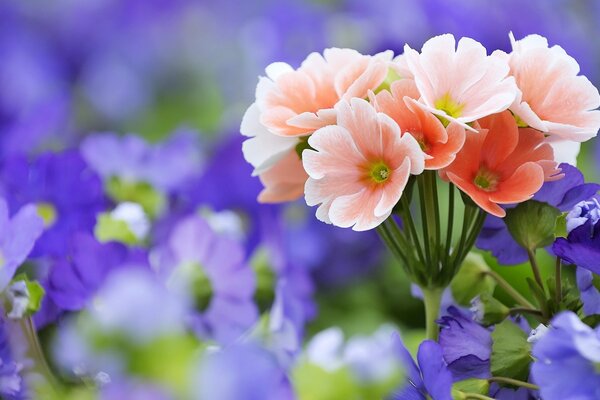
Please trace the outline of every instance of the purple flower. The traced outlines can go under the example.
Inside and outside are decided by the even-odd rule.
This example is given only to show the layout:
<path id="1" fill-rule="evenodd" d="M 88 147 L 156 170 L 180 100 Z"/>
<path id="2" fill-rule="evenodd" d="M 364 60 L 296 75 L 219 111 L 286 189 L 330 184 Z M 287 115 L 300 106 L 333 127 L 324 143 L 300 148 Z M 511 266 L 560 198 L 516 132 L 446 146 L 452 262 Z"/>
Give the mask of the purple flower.
<path id="1" fill-rule="evenodd" d="M 117 268 L 132 265 L 142 266 L 147 264 L 147 256 L 142 249 L 130 249 L 120 243 L 112 242 L 101 244 L 92 235 L 80 233 L 73 236 L 70 241 L 67 257 L 56 260 L 52 265 L 48 275 L 44 282 L 46 293 L 41 311 L 35 316 L 38 328 L 54 320 L 57 316 L 65 311 L 78 311 L 85 307 L 102 285 L 110 273 Z"/>
<path id="2" fill-rule="evenodd" d="M 490 361 L 492 345 L 491 332 L 466 316 L 453 306 L 448 311 L 448 316 L 443 316 L 439 322 L 441 329 L 439 337 L 439 341 L 444 357 L 453 376 L 454 381 L 458 381 L 470 378 L 490 378 Z"/>
<path id="3" fill-rule="evenodd" d="M 125 380 L 121 379 L 116 382 L 110 382 L 101 389 L 99 396 L 99 400 L 172 400 L 175 398 L 163 389 L 149 382 L 136 381 L 132 379 Z"/>
<path id="4" fill-rule="evenodd" d="M 600 314 L 600 292 L 594 284 L 594 274 L 589 270 L 582 268 L 576 268 L 576 277 L 577 285 L 580 291 L 580 297 L 583 304 L 583 311 L 585 315 Z"/>
<path id="5" fill-rule="evenodd" d="M 171 289 L 186 295 L 195 306 L 196 310 L 191 317 L 192 327 L 199 336 L 227 343 L 233 341 L 252 326 L 258 318 L 258 310 L 253 301 L 255 282 L 253 271 L 244 259 L 244 250 L 238 243 L 227 238 L 218 236 L 200 216 L 193 215 L 182 220 L 174 229 L 167 243 L 156 252 L 159 268 Z"/>
<path id="6" fill-rule="evenodd" d="M 200 157 L 195 139 L 190 132 L 176 133 L 168 140 L 159 144 L 150 144 L 140 137 L 132 134 L 121 136 L 111 133 L 100 133 L 89 136 L 82 141 L 81 148 L 82 155 L 91 167 L 95 171 L 105 180 L 113 178 L 118 178 L 128 183 L 146 183 L 165 193 L 169 193 L 177 188 L 194 174 L 199 167 Z"/>
<path id="7" fill-rule="evenodd" d="M 531 368 L 533 380 L 540 388 L 540 395 L 544 400 L 581 399 L 595 399 L 600 398 L 600 373 L 597 366 L 600 361 L 600 327 L 593 329 L 586 325 L 572 312 L 564 312 L 554 317 L 551 323 L 551 328 L 533 346 L 532 354 L 535 360 Z"/>
<path id="8" fill-rule="evenodd" d="M 584 224 L 589 220 L 593 226 L 600 220 L 600 204 L 597 198 L 593 197 L 592 199 L 580 202 L 576 204 L 566 217 L 566 222 L 567 232 L 569 233 L 578 227 Z"/>
<path id="9" fill-rule="evenodd" d="M 194 380 L 194 390 L 195 398 L 217 400 L 291 400 L 295 398 L 290 382 L 274 356 L 263 348 L 256 345 L 248 344 L 235 344 L 205 356 L 201 362 Z"/>
<path id="10" fill-rule="evenodd" d="M 574 229 L 568 234 L 567 238 L 557 238 L 552 247 L 554 253 L 563 260 L 567 262 L 600 275 L 600 264 L 597 262 L 600 257 L 600 223 L 593 224 L 593 220 L 590 219 L 582 225 Z"/>
<path id="11" fill-rule="evenodd" d="M 443 351 L 441 345 L 431 340 L 424 340 L 419 347 L 417 356 L 418 366 L 402 342 L 399 336 L 395 335 L 396 347 L 396 352 L 405 367 L 405 372 L 407 376 L 407 381 L 402 389 L 390 396 L 390 400 L 415 400 L 419 399 L 423 400 L 430 398 L 433 400 L 452 400 L 451 389 L 453 380 L 452 375 L 443 357 Z"/>
<path id="12" fill-rule="evenodd" d="M 24 400 L 28 398 L 27 393 L 27 389 L 22 374 L 24 367 L 23 360 L 17 359 L 11 348 L 11 330 L 7 328 L 9 324 L 0 319 L 0 398 L 8 400 Z"/>
<path id="13" fill-rule="evenodd" d="M 33 203 L 38 207 L 38 211 L 45 220 L 45 230 L 32 253 L 32 257 L 49 256 L 61 256 L 65 254 L 70 237 L 77 232 L 92 232 L 96 219 L 96 214 L 105 208 L 107 204 L 100 179 L 88 167 L 77 151 L 71 150 L 59 153 L 44 153 L 31 162 L 24 156 L 15 156 L 5 160 L 0 171 L 0 191 L 5 197 L 11 210 L 15 210 L 28 203 Z"/>
<path id="14" fill-rule="evenodd" d="M 600 190 L 600 185 L 593 183 L 584 183 L 584 176 L 576 167 L 563 163 L 559 165 L 565 175 L 561 180 L 545 182 L 541 189 L 536 193 L 533 199 L 550 204 L 563 212 L 571 210 L 576 204 L 593 196 Z M 490 251 L 497 258 L 499 263 L 507 265 L 522 263 L 528 259 L 526 251 L 517 244 L 511 236 L 503 220 L 492 216 L 488 216 L 476 244 L 478 248 Z"/>
<path id="15" fill-rule="evenodd" d="M 5 289 L 13 277 L 17 269 L 25 260 L 33 248 L 37 239 L 39 238 L 43 230 L 43 221 L 37 214 L 35 206 L 31 205 L 24 205 L 11 219 L 6 201 L 0 197 L 0 292 Z"/>

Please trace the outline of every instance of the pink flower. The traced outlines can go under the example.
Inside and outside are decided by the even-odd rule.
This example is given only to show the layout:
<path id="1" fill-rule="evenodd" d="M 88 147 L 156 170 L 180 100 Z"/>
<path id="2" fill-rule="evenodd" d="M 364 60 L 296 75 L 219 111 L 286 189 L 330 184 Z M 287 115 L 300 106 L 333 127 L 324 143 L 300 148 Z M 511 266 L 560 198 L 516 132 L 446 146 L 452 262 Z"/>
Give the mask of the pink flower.
<path id="1" fill-rule="evenodd" d="M 510 37 L 513 49 L 510 55 L 497 50 L 493 55 L 506 60 L 520 90 L 517 98 L 510 109 L 519 119 L 520 125 L 526 125 L 551 135 L 552 139 L 565 139 L 582 142 L 595 136 L 600 128 L 600 111 L 596 110 L 600 105 L 600 96 L 598 91 L 586 77 L 577 75 L 580 71 L 578 63 L 559 46 L 548 47 L 547 39 L 538 35 L 530 35 L 516 42 L 511 32 Z"/>
<path id="2" fill-rule="evenodd" d="M 448 166 L 455 158 L 457 153 L 463 146 L 465 139 L 465 130 L 459 123 L 451 122 L 446 129 L 436 116 L 420 107 L 416 103 L 419 93 L 413 80 L 409 79 L 402 79 L 393 83 L 389 91 L 382 91 L 372 98 L 372 102 L 378 111 L 390 116 L 399 126 L 403 134 L 410 133 L 417 141 L 425 154 L 425 169 L 436 170 Z"/>
<path id="3" fill-rule="evenodd" d="M 347 100 L 353 97 L 366 98 L 368 90 L 375 90 L 386 78 L 392 57 L 391 51 L 372 56 L 363 55 L 351 49 L 330 48 L 325 50 L 323 54 L 311 53 L 297 70 L 284 63 L 275 63 L 266 68 L 267 77 L 261 77 L 256 90 L 256 103 L 260 111 L 260 122 L 272 133 L 283 136 L 300 136 L 307 135 L 324 126 L 335 123 L 334 105 L 342 98 Z"/>
<path id="4" fill-rule="evenodd" d="M 424 155 L 415 139 L 410 135 L 401 135 L 398 125 L 387 115 L 378 113 L 366 100 L 355 98 L 350 101 L 341 100 L 335 107 L 337 114 L 337 124 L 319 129 L 307 141 L 314 150 L 306 149 L 303 153 L 303 161 L 304 167 L 309 176 L 305 188 L 305 198 L 308 205 L 313 206 L 319 204 L 316 215 L 318 219 L 342 227 L 352 227 L 357 231 L 372 229 L 381 223 L 390 215 L 393 208 L 400 198 L 411 174 L 420 174 L 424 168 Z"/>
<path id="5" fill-rule="evenodd" d="M 467 129 L 475 130 L 467 124 L 480 118 L 503 111 L 513 103 L 517 93 L 517 89 L 513 78 L 508 76 L 509 68 L 505 60 L 487 55 L 486 50 L 481 44 L 471 38 L 461 38 L 457 48 L 453 34 L 446 34 L 429 39 L 424 45 L 420 54 L 406 45 L 405 50 L 406 61 L 412 73 L 421 97 L 419 103 L 427 110 L 439 116 L 444 120 L 458 122 Z"/>

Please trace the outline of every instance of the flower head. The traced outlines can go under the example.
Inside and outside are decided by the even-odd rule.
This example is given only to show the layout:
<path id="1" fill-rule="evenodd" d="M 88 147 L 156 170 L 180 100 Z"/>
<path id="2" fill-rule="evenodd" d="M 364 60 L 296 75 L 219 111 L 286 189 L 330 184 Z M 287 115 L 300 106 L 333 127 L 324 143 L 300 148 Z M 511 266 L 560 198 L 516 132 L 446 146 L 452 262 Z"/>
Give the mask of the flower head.
<path id="1" fill-rule="evenodd" d="M 471 197 L 473 201 L 490 214 L 503 218 L 507 212 L 497 204 L 509 204 L 522 202 L 531 198 L 542 186 L 545 179 L 549 179 L 556 174 L 552 148 L 544 142 L 544 134 L 530 129 L 519 129 L 509 111 L 505 111 L 478 121 L 481 128 L 478 133 L 468 133 L 464 146 L 458 154 L 455 161 L 443 172 L 448 179 Z"/>
<path id="2" fill-rule="evenodd" d="M 425 155 L 425 169 L 439 169 L 448 166 L 455 158 L 457 152 L 462 148 L 465 138 L 465 129 L 459 124 L 453 121 L 446 128 L 436 116 L 416 104 L 419 94 L 414 81 L 410 79 L 401 79 L 392 84 L 389 92 L 384 90 L 378 93 L 373 100 L 377 111 L 382 112 L 391 117 L 399 126 L 403 134 L 410 134 L 417 140 Z"/>
<path id="3" fill-rule="evenodd" d="M 303 165 L 310 177 L 306 184 L 305 195 L 308 206 L 320 204 L 316 217 L 323 221 L 342 227 L 351 227 L 358 231 L 371 229 L 377 226 L 390 215 L 393 207 L 399 200 L 411 174 L 420 174 L 424 168 L 424 155 L 417 141 L 410 135 L 401 136 L 399 127 L 391 118 L 376 111 L 369 103 L 361 99 L 352 99 L 351 102 L 342 101 L 335 106 L 338 116 L 337 124 L 320 129 L 311 136 L 309 143 L 313 150 L 304 150 L 303 155 Z"/>
<path id="4" fill-rule="evenodd" d="M 547 39 L 538 35 L 530 35 L 517 41 L 511 33 L 510 37 L 513 49 L 509 55 L 499 52 L 493 54 L 507 61 L 510 66 L 510 74 L 515 78 L 519 91 L 518 97 L 510 108 L 523 124 L 557 137 L 582 142 L 595 136 L 600 128 L 600 110 L 596 110 L 600 105 L 600 95 L 594 85 L 584 76 L 578 76 L 579 64 L 559 46 L 549 47 Z"/>
<path id="5" fill-rule="evenodd" d="M 216 234 L 200 216 L 193 215 L 182 220 L 174 229 L 166 244 L 156 252 L 158 267 L 166 279 L 170 289 L 187 297 L 195 309 L 191 318 L 192 327 L 199 336 L 214 339 L 221 342 L 231 342 L 251 327 L 258 317 L 257 308 L 253 301 L 255 282 L 253 271 L 245 261 L 243 248 L 236 242 Z"/>
<path id="6" fill-rule="evenodd" d="M 506 110 L 513 102 L 517 93 L 514 78 L 508 77 L 509 67 L 505 61 L 497 57 L 488 56 L 484 47 L 478 42 L 469 38 L 461 38 L 456 46 L 454 35 L 446 34 L 429 39 L 423 46 L 420 54 L 406 45 L 405 50 L 407 64 L 413 76 L 421 97 L 419 103 L 427 110 L 448 121 L 456 121 L 467 129 L 475 130 L 467 124 L 487 116 Z"/>
<path id="7" fill-rule="evenodd" d="M 600 374 L 597 367 L 600 362 L 600 327 L 593 329 L 586 325 L 572 312 L 563 312 L 552 319 L 549 330 L 533 345 L 532 354 L 535 360 L 531 368 L 532 379 L 540 388 L 540 394 L 542 398 L 549 400 L 570 398 L 593 399 L 600 397 Z"/>

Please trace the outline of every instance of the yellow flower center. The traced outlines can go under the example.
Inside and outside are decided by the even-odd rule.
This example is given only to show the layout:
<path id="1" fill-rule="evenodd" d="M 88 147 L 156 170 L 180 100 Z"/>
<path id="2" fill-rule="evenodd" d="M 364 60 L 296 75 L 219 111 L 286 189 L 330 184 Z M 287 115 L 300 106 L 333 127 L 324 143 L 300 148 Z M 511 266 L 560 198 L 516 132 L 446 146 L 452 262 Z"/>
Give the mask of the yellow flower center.
<path id="1" fill-rule="evenodd" d="M 52 204 L 43 202 L 37 204 L 37 211 L 38 215 L 42 218 L 45 227 L 48 228 L 52 226 L 55 222 L 58 216 L 56 208 Z"/>
<path id="2" fill-rule="evenodd" d="M 435 108 L 439 110 L 443 111 L 449 116 L 453 118 L 457 118 L 461 116 L 465 105 L 461 103 L 455 101 L 451 98 L 449 93 L 447 93 L 437 100 L 434 104 Z M 449 121 L 442 117 L 438 117 L 444 125 L 444 126 L 448 126 Z"/>

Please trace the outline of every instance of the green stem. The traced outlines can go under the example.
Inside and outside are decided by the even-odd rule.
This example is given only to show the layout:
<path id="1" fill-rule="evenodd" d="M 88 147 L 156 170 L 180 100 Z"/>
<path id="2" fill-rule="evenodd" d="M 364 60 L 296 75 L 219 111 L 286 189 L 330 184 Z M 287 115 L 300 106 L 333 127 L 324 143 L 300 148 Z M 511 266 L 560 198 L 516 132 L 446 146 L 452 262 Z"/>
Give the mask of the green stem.
<path id="1" fill-rule="evenodd" d="M 533 273 L 535 279 L 538 284 L 543 291 L 544 286 L 543 282 L 537 262 L 535 255 L 535 251 L 528 249 L 527 251 L 530 263 Z"/>
<path id="2" fill-rule="evenodd" d="M 413 244 L 417 251 L 417 254 L 422 265 L 426 264 L 425 263 L 425 259 L 413 219 L 411 213 L 410 208 L 410 204 L 406 196 L 402 196 L 401 201 L 401 217 L 403 222 L 405 226 L 405 230 L 408 230 L 409 234 L 409 238 L 411 238 Z"/>
<path id="3" fill-rule="evenodd" d="M 427 339 L 438 340 L 438 333 L 439 329 L 437 323 L 443 290 L 443 288 L 426 288 L 422 287 L 421 290 L 422 290 L 425 308 L 426 324 L 426 335 Z"/>
<path id="4" fill-rule="evenodd" d="M 427 194 L 425 189 L 425 185 L 422 177 L 418 177 L 417 181 L 419 192 L 419 200 L 421 217 L 426 261 L 426 267 L 429 268 L 434 264 L 431 253 L 430 246 L 434 242 L 434 238 L 430 235 L 434 234 L 432 229 L 430 233 L 430 217 L 426 203 Z"/>
<path id="5" fill-rule="evenodd" d="M 556 283 L 555 290 L 556 301 L 558 305 L 562 300 L 562 263 L 560 257 L 556 257 L 555 272 L 555 285 Z"/>
<path id="6" fill-rule="evenodd" d="M 57 381 L 47 362 L 44 354 L 38 339 L 37 333 L 32 318 L 31 317 L 24 319 L 19 320 L 19 326 L 23 334 L 27 341 L 28 349 L 28 355 L 34 363 L 33 369 L 43 377 L 51 390 L 56 391 L 58 387 Z"/>
<path id="7" fill-rule="evenodd" d="M 493 382 L 506 384 L 521 387 L 527 388 L 533 390 L 539 390 L 539 386 L 526 382 L 506 377 L 493 377 L 488 379 L 488 382 Z"/>
<path id="8" fill-rule="evenodd" d="M 450 182 L 448 190 L 448 202 L 449 206 L 448 211 L 448 221 L 446 237 L 445 250 L 445 265 L 448 265 L 450 257 L 452 242 L 453 231 L 454 213 L 454 201 L 455 195 L 454 190 L 455 186 Z"/>
<path id="9" fill-rule="evenodd" d="M 502 289 L 506 292 L 518 303 L 524 307 L 530 309 L 535 309 L 537 308 L 517 291 L 505 280 L 496 272 L 491 269 L 485 272 L 485 273 L 494 279 Z"/>

